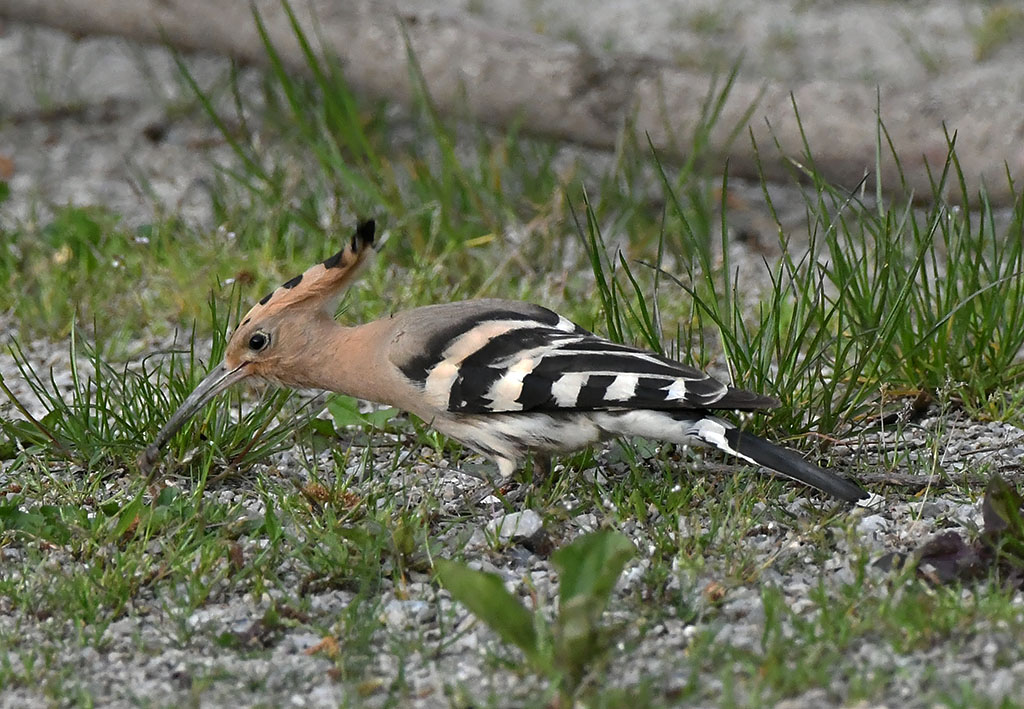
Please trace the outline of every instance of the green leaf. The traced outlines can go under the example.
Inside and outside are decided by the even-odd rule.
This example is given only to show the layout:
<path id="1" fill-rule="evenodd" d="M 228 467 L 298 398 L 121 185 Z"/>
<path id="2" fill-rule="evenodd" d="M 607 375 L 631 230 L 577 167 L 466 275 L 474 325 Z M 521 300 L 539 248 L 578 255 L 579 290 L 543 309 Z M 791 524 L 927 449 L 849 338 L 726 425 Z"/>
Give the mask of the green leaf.
<path id="1" fill-rule="evenodd" d="M 155 501 L 155 507 L 169 507 L 181 496 L 179 489 L 169 486 L 163 488 L 159 493 Z"/>
<path id="2" fill-rule="evenodd" d="M 591 598 L 589 603 L 598 615 L 603 611 L 612 590 L 625 565 L 635 554 L 635 549 L 631 541 L 621 533 L 610 530 L 601 530 L 581 537 L 552 555 L 552 562 L 559 572 L 559 593 L 561 606 L 566 607 L 577 597 Z"/>
<path id="3" fill-rule="evenodd" d="M 7 530 L 19 532 L 35 538 L 43 539 L 59 545 L 67 543 L 71 538 L 73 532 L 64 520 L 65 513 L 72 517 L 80 513 L 79 509 L 66 506 L 42 505 L 29 511 L 21 511 L 16 503 L 9 505 L 0 505 L 0 531 Z"/>
<path id="4" fill-rule="evenodd" d="M 361 549 L 369 548 L 375 538 L 369 529 L 357 526 L 342 526 L 334 529 L 334 535 L 343 540 Z M 373 530 L 379 533 L 379 529 Z"/>
<path id="5" fill-rule="evenodd" d="M 325 438 L 334 439 L 336 438 L 334 427 L 329 421 L 321 418 L 312 418 L 307 425 L 307 426 L 311 433 Z"/>
<path id="6" fill-rule="evenodd" d="M 123 509 L 118 516 L 117 523 L 112 532 L 113 538 L 121 538 L 128 530 L 139 518 L 142 507 L 142 499 L 137 497 Z"/>
<path id="7" fill-rule="evenodd" d="M 18 453 L 18 447 L 14 440 L 8 437 L 0 438 L 0 460 L 8 460 L 14 458 Z"/>
<path id="8" fill-rule="evenodd" d="M 552 562 L 559 572 L 560 602 L 554 633 L 555 662 L 562 671 L 566 688 L 571 692 L 577 687 L 589 668 L 603 657 L 609 645 L 611 633 L 600 626 L 600 620 L 614 586 L 625 564 L 636 553 L 633 544 L 623 534 L 610 530 L 602 530 L 581 537 L 552 555 Z"/>
<path id="9" fill-rule="evenodd" d="M 14 530 L 34 533 L 35 531 L 42 522 L 41 516 L 20 510 L 19 505 L 15 504 L 0 505 L 0 530 Z"/>
<path id="10" fill-rule="evenodd" d="M 436 559 L 435 568 L 439 581 L 451 594 L 504 640 L 518 647 L 534 665 L 538 665 L 541 659 L 539 643 L 533 615 L 505 588 L 501 579 L 497 575 L 471 569 L 463 564 L 444 559 Z"/>
<path id="11" fill-rule="evenodd" d="M 50 442 L 48 438 L 36 427 L 27 421 L 17 419 L 9 421 L 0 421 L 0 424 L 12 445 L 17 441 L 26 446 L 47 446 Z"/>
<path id="12" fill-rule="evenodd" d="M 330 397 L 326 406 L 334 421 L 336 426 L 340 428 L 349 426 L 360 425 L 364 423 L 362 416 L 358 409 L 358 401 L 352 397 L 339 395 Z"/>
<path id="13" fill-rule="evenodd" d="M 359 410 L 359 401 L 353 397 L 337 395 L 330 398 L 327 404 L 327 408 L 335 422 L 336 426 L 340 428 L 348 426 L 370 426 L 376 428 L 382 428 L 399 413 L 398 409 L 390 408 L 376 410 L 364 413 Z"/>
<path id="14" fill-rule="evenodd" d="M 264 531 L 271 543 L 275 543 L 280 540 L 283 532 L 279 521 L 274 511 L 271 499 L 264 499 L 265 509 L 263 525 Z"/>
<path id="15" fill-rule="evenodd" d="M 593 596 L 577 596 L 560 607 L 555 627 L 554 638 L 555 664 L 563 673 L 563 680 L 570 691 L 574 691 L 589 669 L 605 655 L 614 636 L 611 629 L 601 627 L 599 623 L 600 613 L 598 600 Z"/>

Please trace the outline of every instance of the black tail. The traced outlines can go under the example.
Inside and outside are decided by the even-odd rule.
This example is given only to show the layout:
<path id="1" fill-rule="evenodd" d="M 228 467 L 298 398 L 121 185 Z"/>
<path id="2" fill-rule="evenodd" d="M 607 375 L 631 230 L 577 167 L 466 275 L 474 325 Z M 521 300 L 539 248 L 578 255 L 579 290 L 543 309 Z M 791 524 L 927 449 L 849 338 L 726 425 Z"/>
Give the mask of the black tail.
<path id="1" fill-rule="evenodd" d="M 838 476 L 805 460 L 795 453 L 756 436 L 737 429 L 727 429 L 725 433 L 726 440 L 741 455 L 786 476 L 810 486 L 834 497 L 852 503 L 867 499 L 870 495 L 857 485 Z"/>

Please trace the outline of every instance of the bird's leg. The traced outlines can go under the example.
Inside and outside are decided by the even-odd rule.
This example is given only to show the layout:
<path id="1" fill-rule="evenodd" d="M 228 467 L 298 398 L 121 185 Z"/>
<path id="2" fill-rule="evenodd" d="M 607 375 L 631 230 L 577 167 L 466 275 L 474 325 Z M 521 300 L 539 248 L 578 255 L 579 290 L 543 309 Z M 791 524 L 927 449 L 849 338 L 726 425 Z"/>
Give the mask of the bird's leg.
<path id="1" fill-rule="evenodd" d="M 514 506 L 522 502 L 530 491 L 536 489 L 546 481 L 550 473 L 551 467 L 551 459 L 549 455 L 535 452 L 532 456 L 532 478 L 530 483 L 520 479 L 516 488 L 505 493 L 498 489 L 496 494 L 507 503 Z"/>
<path id="2" fill-rule="evenodd" d="M 534 453 L 532 457 L 533 466 L 532 471 L 532 480 L 528 483 L 519 478 L 514 489 L 507 491 L 503 490 L 514 477 L 516 462 L 509 459 L 500 459 L 496 461 L 499 469 L 499 475 L 496 479 L 484 476 L 485 481 L 483 487 L 472 499 L 473 505 L 478 505 L 484 500 L 493 495 L 505 504 L 514 506 L 521 502 L 529 491 L 545 481 L 550 473 L 551 467 L 551 461 L 550 456 L 540 453 Z"/>
<path id="3" fill-rule="evenodd" d="M 550 475 L 552 466 L 551 459 L 549 455 L 541 453 L 535 453 L 533 456 L 533 469 L 532 484 L 535 488 L 545 483 Z"/>
<path id="4" fill-rule="evenodd" d="M 480 487 L 470 494 L 468 502 L 471 507 L 476 507 L 488 498 L 493 496 L 504 500 L 501 490 L 501 486 L 510 479 L 515 470 L 516 464 L 514 460 L 508 459 L 492 459 L 498 467 L 498 476 L 486 473 L 482 469 L 472 470 L 462 467 L 461 472 L 481 479 Z"/>

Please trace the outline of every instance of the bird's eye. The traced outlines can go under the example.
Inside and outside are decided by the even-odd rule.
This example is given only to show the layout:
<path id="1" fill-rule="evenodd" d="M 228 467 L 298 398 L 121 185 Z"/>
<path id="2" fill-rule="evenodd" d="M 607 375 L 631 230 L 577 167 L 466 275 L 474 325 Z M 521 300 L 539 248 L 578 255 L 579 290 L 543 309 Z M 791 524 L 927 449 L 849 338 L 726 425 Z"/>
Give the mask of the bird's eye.
<path id="1" fill-rule="evenodd" d="M 270 341 L 269 335 L 262 331 L 258 331 L 251 336 L 248 342 L 249 349 L 253 351 L 261 351 L 269 345 Z"/>

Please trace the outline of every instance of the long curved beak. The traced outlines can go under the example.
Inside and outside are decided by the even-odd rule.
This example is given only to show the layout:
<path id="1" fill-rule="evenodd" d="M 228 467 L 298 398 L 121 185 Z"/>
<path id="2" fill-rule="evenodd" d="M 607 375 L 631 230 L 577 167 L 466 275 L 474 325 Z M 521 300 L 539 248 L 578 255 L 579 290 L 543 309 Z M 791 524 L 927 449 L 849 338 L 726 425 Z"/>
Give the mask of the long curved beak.
<path id="1" fill-rule="evenodd" d="M 206 404 L 216 396 L 248 375 L 244 364 L 230 370 L 222 362 L 204 378 L 171 416 L 152 442 L 146 448 L 138 458 L 139 470 L 151 480 L 160 457 L 160 450 L 183 426 L 191 418 Z"/>

